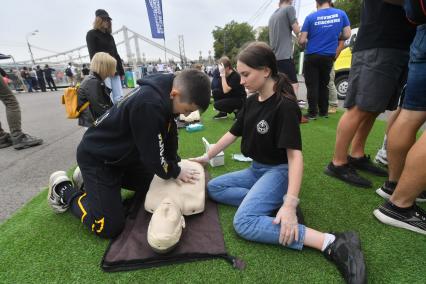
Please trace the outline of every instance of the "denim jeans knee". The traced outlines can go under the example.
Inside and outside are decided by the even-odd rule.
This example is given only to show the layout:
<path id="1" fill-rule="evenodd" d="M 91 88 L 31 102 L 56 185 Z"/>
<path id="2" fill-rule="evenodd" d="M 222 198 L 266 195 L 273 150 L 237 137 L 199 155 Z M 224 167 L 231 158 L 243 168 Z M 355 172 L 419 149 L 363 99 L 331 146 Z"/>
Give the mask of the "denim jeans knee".
<path id="1" fill-rule="evenodd" d="M 233 224 L 236 231 L 242 238 L 253 241 L 272 244 L 279 244 L 280 225 L 273 224 L 274 217 L 273 214 L 283 203 L 283 195 L 287 192 L 288 180 L 288 164 L 274 166 L 264 165 L 254 162 L 252 167 L 254 172 L 259 174 L 256 181 L 249 190 L 235 214 Z M 303 246 L 305 231 L 304 225 L 298 225 L 299 231 L 299 239 L 287 247 L 300 250 Z"/>

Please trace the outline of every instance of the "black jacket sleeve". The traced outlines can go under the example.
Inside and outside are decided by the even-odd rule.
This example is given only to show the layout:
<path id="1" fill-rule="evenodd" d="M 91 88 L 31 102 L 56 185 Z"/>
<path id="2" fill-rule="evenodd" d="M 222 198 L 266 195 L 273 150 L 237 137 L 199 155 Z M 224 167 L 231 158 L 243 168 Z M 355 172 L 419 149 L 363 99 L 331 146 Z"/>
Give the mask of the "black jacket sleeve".
<path id="1" fill-rule="evenodd" d="M 87 89 L 84 85 L 84 80 L 82 84 L 78 89 L 77 91 L 78 95 L 77 100 L 78 101 L 77 105 L 77 109 L 80 109 L 83 104 L 88 101 L 88 94 Z"/>
<path id="2" fill-rule="evenodd" d="M 168 122 L 165 118 L 166 116 L 163 109 L 159 105 L 146 103 L 137 107 L 133 107 L 129 112 L 129 120 L 133 138 L 139 152 L 141 162 L 147 169 L 163 179 L 176 178 L 180 173 L 180 168 L 177 163 L 177 161 L 167 159 L 165 142 Z"/>
<path id="3" fill-rule="evenodd" d="M 88 31 L 86 37 L 86 41 L 89 53 L 89 56 L 91 60 L 95 54 L 97 49 L 96 48 L 96 40 L 95 35 L 91 32 L 93 31 Z"/>

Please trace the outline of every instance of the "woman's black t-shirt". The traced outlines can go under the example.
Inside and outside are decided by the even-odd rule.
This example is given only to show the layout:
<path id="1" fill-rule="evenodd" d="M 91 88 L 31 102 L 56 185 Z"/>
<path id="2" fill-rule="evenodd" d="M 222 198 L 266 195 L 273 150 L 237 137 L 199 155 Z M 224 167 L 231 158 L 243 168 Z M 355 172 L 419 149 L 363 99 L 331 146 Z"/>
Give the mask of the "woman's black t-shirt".
<path id="1" fill-rule="evenodd" d="M 247 99 L 243 108 L 240 112 L 236 121 L 230 130 L 231 134 L 242 137 L 241 144 L 241 150 L 244 155 L 260 163 L 272 165 L 284 164 L 288 163 L 286 149 L 302 150 L 300 126 L 301 113 L 299 108 L 297 102 L 278 94 L 273 95 L 265 101 L 259 102 L 259 94 L 254 94 Z"/>

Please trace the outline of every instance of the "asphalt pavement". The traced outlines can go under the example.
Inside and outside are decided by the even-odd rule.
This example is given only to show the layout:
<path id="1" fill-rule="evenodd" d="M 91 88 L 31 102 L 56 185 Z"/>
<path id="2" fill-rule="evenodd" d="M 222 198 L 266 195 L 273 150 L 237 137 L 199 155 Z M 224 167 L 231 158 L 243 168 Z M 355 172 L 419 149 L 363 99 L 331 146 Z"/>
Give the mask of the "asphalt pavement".
<path id="1" fill-rule="evenodd" d="M 39 146 L 17 151 L 11 147 L 0 149 L 0 224 L 48 185 L 48 178 L 53 171 L 62 170 L 67 170 L 76 164 L 75 151 L 84 131 L 83 127 L 78 126 L 76 119 L 66 119 L 65 109 L 61 102 L 62 90 L 54 92 L 21 93 L 16 95 L 21 107 L 22 117 L 22 128 L 25 133 L 42 138 L 45 142 Z M 0 120 L 4 129 L 9 132 L 4 105 L 0 103 Z"/>

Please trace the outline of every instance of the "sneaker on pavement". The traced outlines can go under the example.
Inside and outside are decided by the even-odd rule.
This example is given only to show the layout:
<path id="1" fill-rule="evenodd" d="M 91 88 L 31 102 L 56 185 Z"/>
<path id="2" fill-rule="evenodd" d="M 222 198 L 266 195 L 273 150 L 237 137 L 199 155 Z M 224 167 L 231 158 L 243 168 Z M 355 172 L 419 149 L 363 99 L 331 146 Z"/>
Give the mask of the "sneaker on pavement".
<path id="1" fill-rule="evenodd" d="M 64 203 L 60 196 L 56 191 L 56 187 L 60 184 L 64 182 L 71 182 L 64 171 L 57 171 L 53 173 L 52 173 L 49 179 L 49 188 L 47 197 L 48 203 L 51 207 L 55 213 L 62 213 L 68 210 L 69 205 Z"/>
<path id="2" fill-rule="evenodd" d="M 385 181 L 383 185 L 379 188 L 376 191 L 376 193 L 385 199 L 389 199 L 395 190 L 397 184 L 396 182 L 386 181 Z M 416 202 L 426 202 L 426 191 L 422 191 L 418 197 L 416 198 Z"/>
<path id="3" fill-rule="evenodd" d="M 426 213 L 419 207 L 415 204 L 411 207 L 403 211 L 397 210 L 393 204 L 389 201 L 387 201 L 373 212 L 374 216 L 380 221 L 385 224 L 409 230 L 426 235 Z"/>
<path id="4" fill-rule="evenodd" d="M 12 141 L 11 137 L 9 133 L 5 133 L 1 138 L 0 136 L 0 149 L 3 148 L 5 148 L 11 146 L 13 144 Z"/>
<path id="5" fill-rule="evenodd" d="M 349 164 L 342 165 L 340 166 L 336 166 L 331 162 L 330 162 L 325 169 L 325 174 L 339 179 L 345 182 L 359 187 L 370 188 L 373 184 L 368 180 L 358 175 L 358 174 L 354 168 Z"/>
<path id="6" fill-rule="evenodd" d="M 227 118 L 227 113 L 225 112 L 220 112 L 214 116 L 213 115 L 213 119 L 223 119 Z"/>
<path id="7" fill-rule="evenodd" d="M 365 156 L 359 158 L 355 158 L 349 155 L 348 156 L 348 161 L 350 165 L 359 170 L 368 172 L 377 176 L 385 177 L 388 176 L 388 172 L 382 168 L 374 164 L 371 160 L 370 156 L 364 155 Z"/>
<path id="8" fill-rule="evenodd" d="M 344 279 L 346 283 L 356 284 L 367 283 L 367 275 L 364 257 L 360 247 L 360 240 L 356 233 L 352 232 L 344 232 L 342 233 L 333 233 L 336 237 L 335 241 L 326 247 L 323 253 L 326 258 L 331 261 L 334 262 Z"/>
<path id="9" fill-rule="evenodd" d="M 12 135 L 12 139 L 13 147 L 18 150 L 27 148 L 35 146 L 40 145 L 43 143 L 43 140 L 39 138 L 28 135 L 28 134 L 23 133 L 14 138 Z"/>
<path id="10" fill-rule="evenodd" d="M 72 182 L 74 186 L 74 188 L 80 191 L 84 191 L 83 189 L 84 181 L 83 183 L 83 178 L 79 167 L 77 166 L 74 171 L 72 177 Z"/>
<path id="11" fill-rule="evenodd" d="M 386 150 L 381 148 L 382 149 L 379 149 L 375 157 L 375 162 L 382 165 L 387 166 L 388 164 L 387 156 L 387 152 Z"/>

